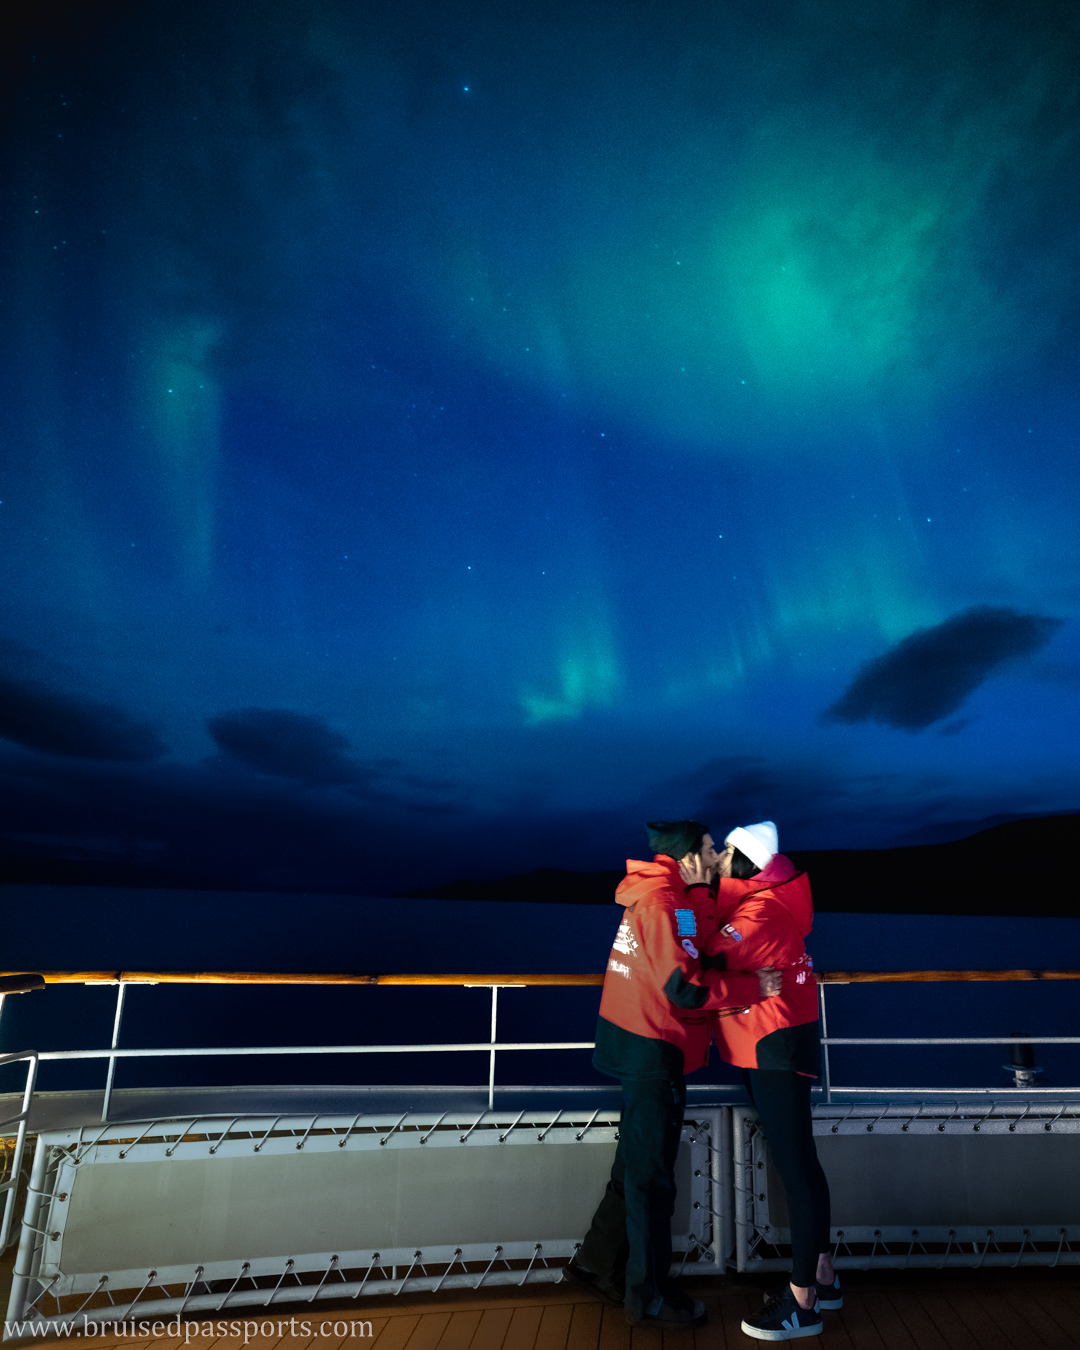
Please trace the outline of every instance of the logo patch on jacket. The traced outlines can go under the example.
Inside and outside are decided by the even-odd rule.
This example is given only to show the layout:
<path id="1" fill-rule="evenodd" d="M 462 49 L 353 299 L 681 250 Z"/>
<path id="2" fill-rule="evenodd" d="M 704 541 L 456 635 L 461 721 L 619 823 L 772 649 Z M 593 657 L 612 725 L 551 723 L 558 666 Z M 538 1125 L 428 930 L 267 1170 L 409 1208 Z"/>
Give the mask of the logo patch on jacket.
<path id="1" fill-rule="evenodd" d="M 620 924 L 613 945 L 613 949 L 626 955 L 635 955 L 638 944 L 627 921 L 623 920 Z"/>
<path id="2" fill-rule="evenodd" d="M 722 930 L 725 935 L 737 941 L 742 941 L 742 934 L 730 925 L 725 925 Z"/>
<path id="3" fill-rule="evenodd" d="M 677 924 L 678 937 L 696 937 L 697 929 L 695 912 L 691 909 L 676 909 L 675 913 Z"/>
<path id="4" fill-rule="evenodd" d="M 698 959 L 699 953 L 697 949 L 691 940 L 687 938 L 682 941 L 681 945 L 693 959 Z"/>
<path id="5" fill-rule="evenodd" d="M 608 964 L 608 969 L 623 976 L 628 979 L 632 978 L 632 974 L 630 968 L 623 963 L 611 958 Z"/>

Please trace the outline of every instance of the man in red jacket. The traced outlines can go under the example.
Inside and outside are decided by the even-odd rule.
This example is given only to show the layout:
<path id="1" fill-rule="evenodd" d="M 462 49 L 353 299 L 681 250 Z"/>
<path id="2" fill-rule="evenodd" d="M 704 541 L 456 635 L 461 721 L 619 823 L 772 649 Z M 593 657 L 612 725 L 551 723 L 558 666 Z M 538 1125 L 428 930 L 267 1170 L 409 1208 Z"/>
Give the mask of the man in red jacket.
<path id="1" fill-rule="evenodd" d="M 773 992 L 772 973 L 703 970 L 699 951 L 719 927 L 708 885 L 685 886 L 678 865 L 692 858 L 707 873 L 720 863 L 707 826 L 695 821 L 649 823 L 653 861 L 627 860 L 627 875 L 616 891 L 616 902 L 625 908 L 605 973 L 593 1062 L 598 1071 L 621 1080 L 623 1097 L 618 1148 L 607 1189 L 579 1251 L 565 1271 L 568 1277 L 623 1305 L 631 1324 L 698 1326 L 705 1321 L 704 1307 L 678 1290 L 670 1281 L 671 1221 L 675 1199 L 674 1169 L 686 1100 L 684 1075 L 706 1064 L 715 1016 L 745 1010 Z"/>

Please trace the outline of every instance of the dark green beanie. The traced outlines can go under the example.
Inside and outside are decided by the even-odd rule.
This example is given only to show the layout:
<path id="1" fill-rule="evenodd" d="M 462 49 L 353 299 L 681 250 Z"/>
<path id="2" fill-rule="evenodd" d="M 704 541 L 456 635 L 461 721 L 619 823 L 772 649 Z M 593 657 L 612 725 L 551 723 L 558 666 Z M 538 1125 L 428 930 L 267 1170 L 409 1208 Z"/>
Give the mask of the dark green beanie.
<path id="1" fill-rule="evenodd" d="M 690 820 L 672 822 L 662 821 L 648 822 L 649 844 L 654 854 L 664 854 L 677 860 L 689 853 L 696 852 L 700 849 L 703 837 L 709 831 L 709 827 L 701 822 Z"/>

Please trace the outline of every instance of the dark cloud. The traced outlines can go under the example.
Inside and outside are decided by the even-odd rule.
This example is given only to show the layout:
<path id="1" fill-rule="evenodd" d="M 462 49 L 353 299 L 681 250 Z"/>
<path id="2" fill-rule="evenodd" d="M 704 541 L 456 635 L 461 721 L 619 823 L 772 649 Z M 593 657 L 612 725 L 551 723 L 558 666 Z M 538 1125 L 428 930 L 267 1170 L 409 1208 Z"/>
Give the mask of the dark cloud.
<path id="1" fill-rule="evenodd" d="M 889 828 L 898 810 L 903 816 L 906 792 L 923 802 L 936 798 L 939 786 L 923 779 L 914 791 L 911 780 L 892 773 L 871 774 L 846 772 L 842 767 L 800 762 L 797 758 L 772 763 L 751 755 L 712 759 L 654 789 L 655 799 L 674 815 L 688 815 L 708 822 L 719 837 L 736 825 L 772 818 L 779 826 L 782 849 L 830 846 L 872 847 Z"/>
<path id="2" fill-rule="evenodd" d="M 32 750 L 75 758 L 121 761 L 143 761 L 159 757 L 167 749 L 152 728 L 135 720 L 122 710 L 109 704 L 86 701 L 53 692 L 41 685 L 0 676 L 0 736 Z"/>
<path id="3" fill-rule="evenodd" d="M 1010 609 L 978 606 L 956 615 L 936 626 L 913 633 L 884 655 L 865 664 L 841 699 L 822 715 L 822 720 L 850 723 L 874 721 L 908 731 L 920 731 L 956 711 L 966 698 L 1003 663 L 1033 654 L 1050 639 L 1062 621 L 1042 616 L 1018 613 Z"/>
<path id="4" fill-rule="evenodd" d="M 841 762 L 827 763 L 795 756 L 769 761 L 758 757 L 736 756 L 708 760 L 680 776 L 654 786 L 644 806 L 660 804 L 672 816 L 690 816 L 711 823 L 715 834 L 724 834 L 735 824 L 771 819 L 778 823 L 782 851 L 816 849 L 870 849 L 962 838 L 998 823 L 1023 816 L 1040 817 L 1060 812 L 1059 801 L 1076 801 L 1075 781 L 1066 776 L 1031 791 L 1009 781 L 1003 786 L 989 782 L 976 791 L 960 775 L 938 772 L 853 772 Z M 634 835 L 634 848 L 639 847 L 644 831 Z"/>
<path id="5" fill-rule="evenodd" d="M 11 876 L 11 859 L 63 860 L 90 865 L 85 884 L 190 885 L 228 889 L 391 894 L 469 874 L 477 856 L 476 834 L 500 845 L 490 850 L 493 868 L 504 874 L 534 864 L 532 854 L 520 865 L 521 832 L 541 828 L 525 821 L 503 841 L 504 821 L 479 818 L 474 829 L 463 829 L 459 818 L 389 787 L 377 797 L 346 785 L 344 790 L 312 791 L 311 784 L 279 775 L 223 772 L 219 763 L 112 764 L 22 754 L 0 742 L 0 880 Z M 98 880 L 97 864 L 112 864 L 112 879 Z M 127 865 L 134 880 L 116 880 Z"/>
<path id="6" fill-rule="evenodd" d="M 347 738 L 331 729 L 319 718 L 287 710 L 247 708 L 233 711 L 207 720 L 208 731 L 222 752 L 258 772 L 317 785 L 340 785 L 354 783 L 364 771 L 346 755 L 350 745 Z"/>
<path id="7" fill-rule="evenodd" d="M 208 731 L 226 759 L 261 774 L 292 781 L 306 788 L 335 788 L 368 805 L 389 806 L 400 811 L 445 815 L 456 814 L 462 809 L 460 785 L 404 771 L 399 760 L 392 758 L 357 759 L 348 754 L 351 742 L 319 718 L 285 709 L 246 708 L 229 712 L 207 720 Z"/>

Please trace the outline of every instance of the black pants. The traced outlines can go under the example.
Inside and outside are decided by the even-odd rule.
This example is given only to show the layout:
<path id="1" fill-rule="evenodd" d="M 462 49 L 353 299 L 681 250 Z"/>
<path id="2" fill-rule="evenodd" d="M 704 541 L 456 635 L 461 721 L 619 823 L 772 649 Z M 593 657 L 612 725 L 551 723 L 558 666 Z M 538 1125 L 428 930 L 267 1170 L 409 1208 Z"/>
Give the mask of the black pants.
<path id="1" fill-rule="evenodd" d="M 641 1314 L 667 1292 L 671 1257 L 671 1222 L 676 1194 L 674 1170 L 686 1101 L 685 1083 L 681 1075 L 666 1079 L 621 1079 L 623 1101 L 619 1129 L 619 1141 L 607 1188 L 576 1258 L 581 1266 L 605 1280 L 625 1287 L 625 1306 Z"/>
<path id="2" fill-rule="evenodd" d="M 830 1194 L 827 1180 L 818 1159 L 812 1131 L 811 1094 L 812 1080 L 791 1070 L 743 1069 L 743 1079 L 764 1131 L 772 1161 L 783 1182 L 787 1198 L 792 1246 L 792 1283 L 806 1288 L 815 1282 L 818 1255 L 830 1250 Z"/>

